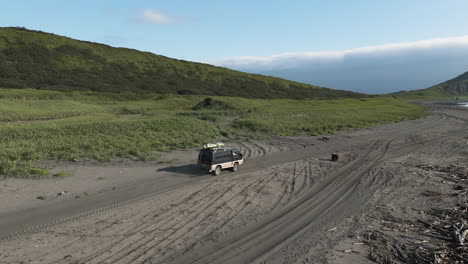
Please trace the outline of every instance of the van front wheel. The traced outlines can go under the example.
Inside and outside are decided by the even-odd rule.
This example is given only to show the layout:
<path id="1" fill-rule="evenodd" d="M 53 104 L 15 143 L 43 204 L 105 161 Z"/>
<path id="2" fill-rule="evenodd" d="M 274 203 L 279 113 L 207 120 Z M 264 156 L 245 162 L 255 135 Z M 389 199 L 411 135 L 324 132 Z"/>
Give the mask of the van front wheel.
<path id="1" fill-rule="evenodd" d="M 216 176 L 220 175 L 222 169 L 221 166 L 217 166 L 215 170 L 214 171 L 214 175 Z"/>
<path id="2" fill-rule="evenodd" d="M 236 162 L 233 166 L 232 169 L 233 172 L 237 172 L 239 167 L 239 163 Z"/>

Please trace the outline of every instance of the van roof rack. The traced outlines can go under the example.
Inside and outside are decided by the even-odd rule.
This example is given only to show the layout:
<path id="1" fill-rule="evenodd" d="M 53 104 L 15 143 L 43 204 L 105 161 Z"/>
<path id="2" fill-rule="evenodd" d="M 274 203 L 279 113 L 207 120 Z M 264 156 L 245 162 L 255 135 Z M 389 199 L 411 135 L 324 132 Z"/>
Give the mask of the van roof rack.
<path id="1" fill-rule="evenodd" d="M 224 149 L 225 145 L 224 143 L 219 142 L 217 143 L 209 143 L 204 145 L 203 148 L 204 149 L 208 149 L 217 150 Z"/>

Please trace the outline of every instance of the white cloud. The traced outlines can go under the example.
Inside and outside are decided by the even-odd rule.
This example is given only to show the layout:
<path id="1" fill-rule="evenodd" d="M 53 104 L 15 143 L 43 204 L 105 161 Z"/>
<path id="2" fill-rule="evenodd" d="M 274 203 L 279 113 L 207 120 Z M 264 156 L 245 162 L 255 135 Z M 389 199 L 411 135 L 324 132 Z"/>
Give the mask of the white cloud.
<path id="1" fill-rule="evenodd" d="M 138 15 L 139 20 L 145 23 L 152 24 L 172 24 L 176 23 L 176 19 L 173 18 L 158 10 L 152 9 L 147 9 L 142 12 Z"/>
<path id="2" fill-rule="evenodd" d="M 468 35 L 464 36 L 448 38 L 439 38 L 410 42 L 361 47 L 338 51 L 325 51 L 309 52 L 285 53 L 269 56 L 243 56 L 221 59 L 210 62 L 216 65 L 241 69 L 255 70 L 288 69 L 297 67 L 302 64 L 314 64 L 319 68 L 321 64 L 325 66 L 331 63 L 334 63 L 353 58 L 354 59 L 362 58 L 386 56 L 398 54 L 403 54 L 423 51 L 429 51 L 439 49 L 448 49 L 458 47 L 468 47 Z"/>

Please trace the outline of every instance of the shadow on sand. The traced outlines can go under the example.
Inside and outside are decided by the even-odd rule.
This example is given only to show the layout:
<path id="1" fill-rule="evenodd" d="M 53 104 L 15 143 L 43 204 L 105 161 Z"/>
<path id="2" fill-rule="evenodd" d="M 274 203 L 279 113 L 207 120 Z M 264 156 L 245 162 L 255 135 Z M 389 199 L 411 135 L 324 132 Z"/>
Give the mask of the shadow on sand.
<path id="1" fill-rule="evenodd" d="M 177 166 L 172 166 L 158 169 L 157 171 L 169 172 L 182 174 L 189 175 L 192 177 L 203 176 L 210 175 L 207 171 L 200 168 L 195 164 L 191 164 L 187 165 Z"/>

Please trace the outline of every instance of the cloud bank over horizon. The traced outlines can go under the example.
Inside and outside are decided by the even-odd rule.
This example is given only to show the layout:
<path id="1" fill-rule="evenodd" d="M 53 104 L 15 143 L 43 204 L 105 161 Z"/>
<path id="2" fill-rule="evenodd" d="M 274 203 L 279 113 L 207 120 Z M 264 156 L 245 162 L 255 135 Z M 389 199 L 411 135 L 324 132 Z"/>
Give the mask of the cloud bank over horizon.
<path id="1" fill-rule="evenodd" d="M 456 76 L 468 70 L 468 35 L 459 37 L 431 39 L 411 42 L 369 46 L 338 51 L 329 51 L 286 53 L 269 56 L 245 56 L 221 59 L 211 62 L 216 65 L 249 72 L 271 75 L 302 82 L 338 89 L 349 90 L 368 93 L 385 93 L 426 88 Z"/>

